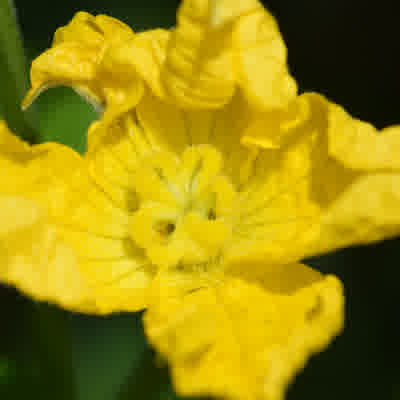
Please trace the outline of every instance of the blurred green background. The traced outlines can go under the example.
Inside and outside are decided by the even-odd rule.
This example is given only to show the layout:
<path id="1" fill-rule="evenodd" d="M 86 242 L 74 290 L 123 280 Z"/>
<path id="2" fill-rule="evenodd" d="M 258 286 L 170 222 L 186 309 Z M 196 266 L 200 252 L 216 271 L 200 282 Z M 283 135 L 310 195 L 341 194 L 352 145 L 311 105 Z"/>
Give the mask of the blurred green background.
<path id="1" fill-rule="evenodd" d="M 0 287 L 0 399 L 18 399 L 22 398 L 98 400 L 129 399 L 175 399 L 165 366 L 155 357 L 144 338 L 139 315 L 127 314 L 103 318 L 78 315 L 32 302 L 11 288 Z M 399 102 L 400 76 L 398 17 L 394 1 L 367 2 L 363 1 L 328 0 L 272 0 L 263 2 L 277 18 L 289 49 L 289 65 L 302 91 L 314 90 L 345 106 L 353 115 L 372 122 L 379 127 L 400 122 Z M 317 269 L 338 275 L 344 283 L 347 296 L 346 330 L 325 352 L 312 358 L 305 370 L 301 372 L 289 389 L 287 400 L 310 399 L 400 399 L 399 359 L 400 353 L 398 324 L 399 320 L 400 241 L 396 239 L 371 246 L 348 249 L 309 261 Z M 58 27 L 67 23 L 76 11 L 83 10 L 93 13 L 104 13 L 120 19 L 137 31 L 160 26 L 173 26 L 178 1 L 166 0 L 73 0 L 52 2 L 40 0 L 16 0 L 16 4 L 27 54 L 30 60 L 50 45 L 53 32 Z M 84 150 L 84 132 L 96 114 L 69 89 L 52 89 L 41 96 L 34 108 L 41 118 L 34 118 L 34 131 L 31 138 L 35 141 L 56 140 L 69 144 L 80 150 Z"/>

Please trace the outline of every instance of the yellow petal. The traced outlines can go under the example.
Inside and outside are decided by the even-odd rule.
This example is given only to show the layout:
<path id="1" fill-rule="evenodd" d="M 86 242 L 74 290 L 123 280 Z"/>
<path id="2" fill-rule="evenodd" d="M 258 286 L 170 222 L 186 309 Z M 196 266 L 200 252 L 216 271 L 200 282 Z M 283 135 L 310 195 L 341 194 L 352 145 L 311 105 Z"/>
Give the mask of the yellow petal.
<path id="1" fill-rule="evenodd" d="M 267 291 L 279 294 L 292 294 L 296 291 L 306 286 L 309 286 L 321 280 L 324 276 L 316 270 L 301 263 L 273 264 L 263 261 L 259 262 L 253 263 L 248 262 L 241 265 L 230 265 L 226 270 L 228 274 L 255 283 L 262 285 Z"/>
<path id="2" fill-rule="evenodd" d="M 287 107 L 258 114 L 249 124 L 242 134 L 241 143 L 247 146 L 256 146 L 265 149 L 279 149 L 291 136 L 296 134 L 296 130 L 302 126 L 310 117 L 310 107 L 309 103 L 305 97 L 299 96 L 289 103 Z"/>
<path id="3" fill-rule="evenodd" d="M 38 300 L 54 302 L 72 310 L 90 310 L 93 305 L 92 295 L 85 278 L 81 273 L 74 252 L 59 240 L 58 232 L 53 223 L 54 209 L 64 209 L 65 203 L 56 201 L 63 198 L 61 194 L 66 173 L 65 165 L 69 165 L 69 172 L 73 171 L 77 156 L 73 151 L 61 145 L 53 144 L 31 146 L 11 134 L 5 123 L 0 121 L 0 166 L 3 178 L 0 183 L 0 217 L 2 221 L 0 232 L 0 255 L 1 261 L 0 280 L 13 285 Z"/>
<path id="4" fill-rule="evenodd" d="M 182 153 L 185 148 L 191 144 L 191 132 L 185 122 L 185 111 L 169 104 L 148 93 L 144 95 L 137 108 L 137 112 L 138 120 L 143 130 L 144 135 L 154 150 L 165 150 L 178 154 Z"/>
<path id="5" fill-rule="evenodd" d="M 216 147 L 223 157 L 224 163 L 224 173 L 230 177 L 233 183 L 240 185 L 242 184 L 242 170 L 249 158 L 253 157 L 253 150 L 246 147 L 241 144 L 241 138 L 246 128 L 252 119 L 252 114 L 242 94 L 239 91 L 226 106 L 214 112 L 212 123 L 207 139 L 209 143 Z"/>
<path id="6" fill-rule="evenodd" d="M 336 199 L 325 212 L 321 219 L 319 226 L 319 233 L 313 244 L 307 250 L 307 255 L 320 253 L 356 244 L 364 244 L 381 240 L 395 236 L 400 233 L 400 173 L 371 173 L 359 178 Z"/>
<path id="7" fill-rule="evenodd" d="M 129 258 L 117 260 L 103 260 L 81 262 L 80 267 L 85 273 L 95 294 L 95 305 L 90 313 L 102 314 L 101 315 L 124 311 L 131 312 L 142 310 L 147 307 L 148 289 L 152 281 L 155 274 L 154 267 L 146 263 L 141 263 L 139 258 Z"/>
<path id="8" fill-rule="evenodd" d="M 130 44 L 129 52 L 139 74 L 148 84 L 156 96 L 179 107 L 187 109 L 209 109 L 218 108 L 229 102 L 237 86 L 242 89 L 247 100 L 258 109 L 263 110 L 285 106 L 296 96 L 296 84 L 287 71 L 286 58 L 286 49 L 274 18 L 266 11 L 258 0 L 248 0 L 239 2 L 220 0 L 185 0 L 178 11 L 176 28 L 170 32 L 158 29 L 137 34 Z"/>
<path id="9" fill-rule="evenodd" d="M 147 305 L 147 290 L 153 278 L 155 268 L 144 258 L 144 252 L 139 249 L 130 238 L 129 231 L 130 211 L 136 208 L 136 194 L 133 187 L 135 171 L 141 153 L 135 151 L 135 139 L 131 137 L 132 131 L 119 129 L 117 125 L 111 125 L 103 137 L 94 135 L 90 139 L 89 151 L 85 159 L 86 163 L 78 179 L 71 187 L 70 196 L 79 201 L 74 207 L 70 207 L 64 215 L 60 217 L 58 226 L 62 234 L 63 239 L 79 256 L 80 267 L 95 295 L 95 308 L 93 312 L 103 314 L 119 311 L 138 311 Z"/>
<path id="10" fill-rule="evenodd" d="M 31 72 L 31 83 L 32 87 L 26 96 L 23 103 L 23 108 L 27 108 L 35 99 L 40 93 L 50 87 L 62 85 L 75 87 L 88 94 L 100 106 L 102 103 L 101 94 L 97 95 L 96 91 L 89 87 L 91 81 L 95 79 L 96 72 L 95 68 L 98 55 L 96 48 L 86 49 L 81 44 L 73 42 L 62 43 L 56 47 L 46 51 L 33 61 Z"/>
<path id="11" fill-rule="evenodd" d="M 262 6 L 258 0 L 243 0 L 239 2 L 238 1 L 224 0 L 211 0 L 209 3 L 210 11 L 211 25 L 214 27 L 221 27 L 230 23 L 234 22 L 238 16 L 242 16 L 260 9 Z"/>
<path id="12" fill-rule="evenodd" d="M 7 171 L 0 183 L 0 192 L 12 194 L 24 194 L 25 197 L 39 199 L 41 193 L 52 190 L 52 184 L 64 181 L 71 178 L 76 170 L 82 165 L 82 161 L 77 153 L 68 147 L 57 143 L 47 143 L 31 146 L 11 133 L 4 121 L 0 121 L 0 143 L 1 147 L 0 156 L 0 166 L 2 170 Z M 56 202 L 50 195 L 48 198 L 44 198 L 43 205 L 50 206 Z M 53 194 L 56 195 L 57 189 L 55 186 Z M 69 165 L 69 169 L 65 168 L 65 165 Z"/>
<path id="13" fill-rule="evenodd" d="M 313 353 L 321 351 L 342 328 L 343 320 L 343 296 L 340 282 L 334 276 L 327 276 L 286 294 L 272 292 L 258 284 L 235 279 L 227 281 L 219 286 L 201 289 L 176 297 L 166 297 L 156 292 L 150 307 L 144 317 L 145 329 L 150 341 L 169 362 L 177 393 L 184 395 L 209 395 L 230 399 L 255 399 L 278 400 L 282 399 L 288 383 Z"/>
<path id="14" fill-rule="evenodd" d="M 306 250 L 307 255 L 328 251 L 350 245 L 373 242 L 394 236 L 400 233 L 400 179 L 398 153 L 400 142 L 400 126 L 387 127 L 380 132 L 370 124 L 351 117 L 344 109 L 320 96 L 310 93 L 308 97 L 314 104 L 315 109 L 326 119 L 326 124 L 319 127 L 319 135 L 325 136 L 328 158 L 328 162 L 316 169 L 313 179 L 315 188 L 320 187 L 319 191 L 315 190 L 315 198 L 321 202 L 323 210 L 313 242 Z M 327 184 L 322 181 L 330 182 L 329 189 Z"/>
<path id="15" fill-rule="evenodd" d="M 309 239 L 306 234 L 318 220 L 321 210 L 321 205 L 315 197 L 315 191 L 313 179 L 319 165 L 326 174 L 326 154 L 315 136 L 315 127 L 308 131 L 308 128 L 289 138 L 279 149 L 275 150 L 258 148 L 247 182 L 243 186 L 239 196 L 239 218 L 233 233 L 234 240 L 230 249 L 227 253 L 228 263 L 249 260 L 254 262 L 263 260 L 272 264 L 293 262 L 300 259 Z M 325 157 L 320 161 L 317 150 L 321 150 Z M 265 127 L 267 137 L 268 123 Z M 325 185 L 332 182 L 324 180 Z M 333 170 L 339 173 L 341 170 Z"/>
<path id="16" fill-rule="evenodd" d="M 248 128 L 243 138 L 245 143 L 256 148 L 257 152 L 248 180 L 242 189 L 240 199 L 240 220 L 233 232 L 237 239 L 227 255 L 228 263 L 238 264 L 251 260 L 255 262 L 266 260 L 272 264 L 293 262 L 307 256 L 354 244 L 372 242 L 396 235 L 400 232 L 399 217 L 398 163 L 396 148 L 400 133 L 399 127 L 388 127 L 380 133 L 371 125 L 353 118 L 340 107 L 313 93 L 307 93 L 299 97 L 292 114 L 287 110 L 282 113 L 277 125 L 275 119 L 261 118 Z M 278 137 L 272 136 L 269 129 L 278 131 Z"/>
<path id="17" fill-rule="evenodd" d="M 5 121 L 0 120 L 0 146 L 2 158 L 7 157 L 21 162 L 25 160 L 30 154 L 30 148 L 29 144 L 25 142 L 21 139 L 11 133 Z"/>
<path id="18" fill-rule="evenodd" d="M 320 97 L 319 100 L 328 110 L 328 128 L 329 152 L 331 156 L 339 161 L 347 168 L 370 171 L 387 169 L 390 170 L 400 170 L 400 159 L 398 155 L 400 154 L 400 125 L 387 127 L 380 132 L 370 123 L 356 119 L 349 114 L 340 106 L 333 103 L 328 103 L 324 98 Z"/>
<path id="19" fill-rule="evenodd" d="M 0 169 L 2 172 L 2 178 L 0 181 L 0 193 L 5 194 L 17 194 L 26 189 L 35 178 L 27 173 L 25 165 L 32 156 L 30 146 L 22 140 L 17 137 L 10 132 L 5 122 L 0 119 Z"/>
<path id="20" fill-rule="evenodd" d="M 297 95 L 297 86 L 295 81 L 288 73 L 286 48 L 275 20 L 267 11 L 260 7 L 251 12 L 244 15 L 239 18 L 233 31 L 232 40 L 234 52 L 234 60 L 238 83 L 248 101 L 257 109 L 265 111 L 286 106 Z"/>
<path id="21" fill-rule="evenodd" d="M 178 106 L 186 108 L 213 108 L 218 107 L 228 102 L 234 93 L 235 81 L 232 63 L 232 53 L 229 40 L 229 35 L 223 30 L 212 26 L 213 22 L 212 11 L 208 0 L 184 0 L 179 10 L 177 17 L 178 23 L 175 29 L 171 34 L 167 50 L 167 55 L 161 71 L 161 77 L 167 93 L 172 101 Z"/>
<path id="22" fill-rule="evenodd" d="M 156 29 L 142 32 L 136 34 L 134 40 L 130 42 L 126 50 L 131 54 L 131 58 L 139 74 L 151 88 L 151 92 L 161 99 L 166 97 L 165 89 L 161 80 L 161 69 L 166 57 L 166 53 L 168 42 L 170 38 L 171 32 L 163 29 Z"/>
<path id="23" fill-rule="evenodd" d="M 21 196 L 7 196 L 0 194 L 0 216 L 3 222 L 0 234 L 0 258 L 1 262 L 0 275 L 0 281 L 13 285 L 38 300 L 56 303 L 70 310 L 82 311 L 90 311 L 93 307 L 93 297 L 87 281 L 81 272 L 74 252 L 59 240 L 56 229 L 51 223 L 47 212 L 34 201 L 26 199 Z"/>
<path id="24" fill-rule="evenodd" d="M 135 246 L 129 237 L 128 224 L 129 214 L 116 207 L 93 182 L 88 181 L 75 195 L 80 198 L 81 203 L 79 207 L 74 207 L 57 221 L 56 227 L 63 242 L 71 248 L 78 259 L 82 275 L 86 278 L 93 293 L 94 306 L 92 312 L 102 314 L 120 311 L 136 311 L 145 307 L 147 303 L 147 289 L 150 284 L 154 274 L 153 268 L 145 258 L 143 252 Z"/>
<path id="25" fill-rule="evenodd" d="M 124 23 L 114 18 L 104 15 L 98 15 L 95 17 L 86 12 L 77 12 L 68 25 L 57 29 L 54 35 L 52 47 L 64 42 L 77 42 L 82 41 L 92 46 L 98 46 L 102 44 L 105 38 L 108 40 L 118 42 L 126 40 L 132 37 L 132 30 Z"/>
<path id="26" fill-rule="evenodd" d="M 121 159 L 131 166 L 136 164 L 132 158 L 137 154 L 127 130 L 123 136 L 118 129 L 108 129 L 108 137 L 101 137 L 91 141 L 90 152 L 85 160 L 68 147 L 52 143 L 30 146 L 12 135 L 3 122 L 0 126 L 0 141 L 4 146 L 0 155 L 0 168 L 4 168 L 6 178 L 0 182 L 1 217 L 4 221 L 0 233 L 0 254 L 1 260 L 0 279 L 17 287 L 37 300 L 48 301 L 76 311 L 105 314 L 115 311 L 136 311 L 145 307 L 147 303 L 147 289 L 154 275 L 153 267 L 144 259 L 143 252 L 136 248 L 129 238 L 129 211 L 114 200 L 115 192 L 109 193 L 106 185 L 97 184 L 90 172 L 89 164 L 97 175 L 106 175 L 113 183 L 112 188 L 128 174 L 127 166 L 116 168 Z M 130 196 L 128 188 L 120 188 L 126 199 Z"/>
<path id="27" fill-rule="evenodd" d="M 93 16 L 87 13 L 81 12 L 76 14 L 72 21 L 66 26 L 58 29 L 55 34 L 52 47 L 33 61 L 31 71 L 31 88 L 24 99 L 23 108 L 28 107 L 40 93 L 50 87 L 62 85 L 70 86 L 94 104 L 99 111 L 105 106 L 105 113 L 102 120 L 107 124 L 136 105 L 142 94 L 143 88 L 142 82 L 137 73 L 127 46 L 135 36 L 128 26 L 117 20 L 103 15 Z"/>
<path id="28" fill-rule="evenodd" d="M 145 256 L 145 252 L 137 246 L 130 233 L 132 213 L 137 210 L 138 200 L 143 193 L 148 194 L 152 188 L 143 174 L 148 163 L 157 164 L 157 156 L 161 155 L 155 152 L 150 143 L 148 135 L 144 132 L 131 115 L 126 115 L 119 123 L 98 129 L 94 126 L 90 129 L 88 139 L 88 152 L 85 156 L 86 168 L 79 178 L 78 185 L 74 185 L 74 195 L 81 200 L 79 206 L 73 208 L 67 216 L 68 222 L 65 239 L 80 255 L 81 265 L 96 295 L 96 313 L 102 314 L 119 311 L 137 311 L 147 306 L 147 290 L 153 279 L 156 269 Z M 173 167 L 173 159 L 166 159 L 168 165 Z M 145 230 L 146 226 L 140 226 Z"/>

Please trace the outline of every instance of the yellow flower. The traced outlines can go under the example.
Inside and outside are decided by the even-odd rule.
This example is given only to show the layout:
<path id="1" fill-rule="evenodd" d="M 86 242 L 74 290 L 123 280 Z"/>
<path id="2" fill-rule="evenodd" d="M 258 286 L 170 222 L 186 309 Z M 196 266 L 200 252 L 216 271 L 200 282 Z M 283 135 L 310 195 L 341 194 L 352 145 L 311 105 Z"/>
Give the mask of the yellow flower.
<path id="1" fill-rule="evenodd" d="M 26 262 L 17 263 L 24 250 L 14 249 L 12 269 L 5 261 L 0 277 L 39 299 L 56 302 L 69 309 L 100 313 L 148 308 L 143 319 L 149 340 L 169 362 L 177 392 L 184 394 L 208 394 L 231 399 L 281 399 L 288 383 L 312 354 L 324 348 L 343 326 L 343 289 L 337 277 L 323 275 L 299 262 L 304 257 L 359 243 L 367 243 L 395 235 L 400 231 L 400 166 L 397 155 L 400 144 L 400 129 L 394 126 L 378 133 L 372 125 L 352 118 L 342 108 L 311 92 L 297 97 L 296 86 L 286 67 L 286 50 L 275 21 L 257 0 L 185 0 L 179 10 L 177 27 L 170 31 L 160 29 L 134 34 L 112 18 L 78 13 L 68 26 L 57 31 L 53 46 L 32 64 L 32 88 L 26 100 L 27 105 L 42 89 L 55 84 L 71 85 L 105 106 L 104 116 L 89 128 L 88 153 L 81 157 L 52 143 L 48 156 L 27 166 L 28 176 L 44 176 L 44 182 L 19 190 L 17 195 L 42 211 L 40 227 L 55 233 L 54 246 L 49 248 L 37 240 L 34 233 L 24 238 L 35 220 L 22 224 L 14 239 L 31 245 Z M 53 162 L 56 167 L 49 178 L 44 173 Z M 52 255 L 58 245 L 62 250 L 58 258 Z M 10 274 L 17 268 L 28 273 Z M 26 152 L 38 153 L 21 144 Z M 37 261 L 43 257 L 53 264 Z"/>

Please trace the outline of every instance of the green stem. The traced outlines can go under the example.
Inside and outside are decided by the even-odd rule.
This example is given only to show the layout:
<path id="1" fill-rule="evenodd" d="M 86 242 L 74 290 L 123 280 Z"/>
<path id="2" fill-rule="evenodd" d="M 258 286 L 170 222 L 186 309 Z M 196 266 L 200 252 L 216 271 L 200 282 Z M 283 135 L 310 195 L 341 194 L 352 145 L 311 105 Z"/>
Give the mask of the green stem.
<path id="1" fill-rule="evenodd" d="M 0 117 L 5 118 L 11 129 L 21 136 L 27 139 L 33 139 L 34 133 L 27 116 L 20 110 L 20 103 L 28 87 L 28 72 L 27 61 L 24 52 L 23 44 L 19 28 L 17 22 L 16 11 L 12 0 L 0 0 L 0 80 L 1 84 L 0 97 Z"/>

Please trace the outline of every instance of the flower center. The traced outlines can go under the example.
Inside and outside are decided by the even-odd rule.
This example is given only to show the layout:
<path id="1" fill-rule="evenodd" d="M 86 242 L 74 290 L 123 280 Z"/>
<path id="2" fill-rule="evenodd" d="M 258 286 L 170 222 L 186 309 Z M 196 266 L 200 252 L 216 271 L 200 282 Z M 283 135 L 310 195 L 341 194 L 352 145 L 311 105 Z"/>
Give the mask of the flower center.
<path id="1" fill-rule="evenodd" d="M 187 148 L 180 158 L 165 151 L 153 154 L 145 160 L 137 170 L 134 181 L 139 200 L 139 207 L 132 215 L 130 229 L 131 237 L 139 247 L 143 248 L 153 264 L 160 266 L 187 265 L 208 263 L 222 254 L 224 248 L 229 242 L 232 235 L 233 215 L 237 195 L 231 183 L 222 173 L 222 157 L 216 149 L 208 145 L 199 145 Z"/>

